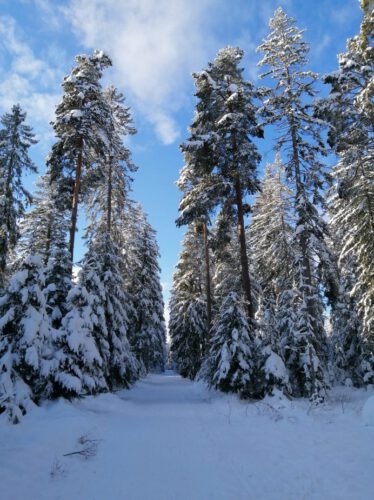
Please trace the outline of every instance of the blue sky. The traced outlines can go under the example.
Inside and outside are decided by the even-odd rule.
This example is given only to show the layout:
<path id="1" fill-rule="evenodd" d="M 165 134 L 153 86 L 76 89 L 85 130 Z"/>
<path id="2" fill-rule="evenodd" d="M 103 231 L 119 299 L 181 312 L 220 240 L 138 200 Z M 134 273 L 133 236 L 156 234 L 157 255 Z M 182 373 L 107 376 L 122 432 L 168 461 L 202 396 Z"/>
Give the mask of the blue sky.
<path id="1" fill-rule="evenodd" d="M 141 202 L 158 234 L 161 256 L 162 280 L 166 293 L 171 284 L 173 268 L 177 260 L 183 231 L 174 226 L 180 194 L 174 185 L 183 162 L 178 146 L 187 136 L 187 129 L 194 112 L 194 91 L 191 72 L 203 68 L 222 46 L 229 45 L 240 45 L 245 52 L 244 64 L 247 78 L 257 81 L 259 55 L 255 53 L 255 49 L 267 32 L 268 19 L 280 4 L 289 15 L 296 17 L 299 28 L 306 28 L 305 39 L 311 44 L 310 68 L 322 74 L 337 68 L 336 54 L 345 50 L 346 38 L 358 32 L 361 16 L 358 0 L 65 0 L 0 0 L 0 114 L 6 111 L 18 101 L 27 113 L 40 141 L 32 153 L 41 173 L 44 169 L 44 159 L 53 141 L 52 131 L 49 123 L 53 118 L 54 108 L 61 96 L 61 81 L 74 65 L 74 56 L 79 53 L 86 53 L 95 48 L 104 49 L 112 57 L 114 65 L 107 73 L 104 81 L 115 85 L 124 93 L 131 108 L 138 134 L 131 138 L 129 145 L 139 169 L 135 176 L 133 197 Z M 263 157 L 263 164 L 273 160 L 272 141 L 266 138 L 259 144 Z M 76 258 L 82 255 L 83 248 L 79 247 Z"/>

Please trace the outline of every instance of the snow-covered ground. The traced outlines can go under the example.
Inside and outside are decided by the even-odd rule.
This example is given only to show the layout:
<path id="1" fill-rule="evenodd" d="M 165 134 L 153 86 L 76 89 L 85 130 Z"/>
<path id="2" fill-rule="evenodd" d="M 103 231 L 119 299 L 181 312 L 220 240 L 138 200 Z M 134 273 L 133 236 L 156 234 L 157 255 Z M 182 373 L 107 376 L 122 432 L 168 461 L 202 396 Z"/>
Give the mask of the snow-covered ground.
<path id="1" fill-rule="evenodd" d="M 168 371 L 165 375 L 152 375 L 137 383 L 133 389 L 72 402 L 59 401 L 36 408 L 17 426 L 10 425 L 1 416 L 0 423 L 0 499 L 5 500 L 157 500 L 249 500 L 274 499 L 369 500 L 373 498 L 374 486 L 374 407 L 373 390 L 336 389 L 330 395 L 329 402 L 317 408 L 311 407 L 307 401 L 290 401 L 277 397 L 254 403 L 241 402 L 235 397 L 209 391 Z M 64 455 L 80 451 L 87 455 L 76 454 Z"/>

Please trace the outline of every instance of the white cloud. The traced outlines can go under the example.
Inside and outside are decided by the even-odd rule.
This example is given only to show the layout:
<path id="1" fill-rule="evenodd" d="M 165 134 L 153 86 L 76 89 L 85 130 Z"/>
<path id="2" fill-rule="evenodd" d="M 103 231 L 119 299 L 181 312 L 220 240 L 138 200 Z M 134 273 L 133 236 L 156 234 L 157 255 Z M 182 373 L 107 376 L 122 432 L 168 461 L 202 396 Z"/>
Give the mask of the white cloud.
<path id="1" fill-rule="evenodd" d="M 336 5 L 331 11 L 331 17 L 333 21 L 338 24 L 344 25 L 359 13 L 359 1 L 355 2 L 349 2 L 341 8 L 336 8 Z"/>
<path id="2" fill-rule="evenodd" d="M 330 35 L 328 34 L 324 34 L 321 39 L 321 40 L 316 43 L 316 44 L 311 46 L 312 51 L 316 57 L 320 57 L 323 53 L 326 48 L 330 45 L 332 40 Z"/>
<path id="3" fill-rule="evenodd" d="M 209 46 L 202 24 L 207 15 L 211 0 L 188 1 L 182 0 L 129 0 L 122 2 L 115 0 L 71 0 L 65 11 L 65 16 L 71 24 L 75 34 L 88 48 L 100 47 L 107 51 L 113 59 L 116 81 L 124 82 L 125 91 L 131 95 L 142 113 L 155 127 L 157 134 L 165 144 L 174 143 L 180 132 L 172 115 L 181 108 L 186 99 L 186 94 L 191 93 L 191 80 L 189 74 L 204 65 L 208 59 L 207 51 Z"/>
<path id="4" fill-rule="evenodd" d="M 53 117 L 54 107 L 60 97 L 49 90 L 50 86 L 57 88 L 58 72 L 46 62 L 35 56 L 30 46 L 26 43 L 13 18 L 8 16 L 0 16 L 0 32 L 1 42 L 0 46 L 1 62 L 0 70 L 2 74 L 0 85 L 0 110 L 4 112 L 9 110 L 13 104 L 20 103 L 28 115 L 28 120 L 36 124 L 37 132 L 44 135 L 50 121 Z"/>

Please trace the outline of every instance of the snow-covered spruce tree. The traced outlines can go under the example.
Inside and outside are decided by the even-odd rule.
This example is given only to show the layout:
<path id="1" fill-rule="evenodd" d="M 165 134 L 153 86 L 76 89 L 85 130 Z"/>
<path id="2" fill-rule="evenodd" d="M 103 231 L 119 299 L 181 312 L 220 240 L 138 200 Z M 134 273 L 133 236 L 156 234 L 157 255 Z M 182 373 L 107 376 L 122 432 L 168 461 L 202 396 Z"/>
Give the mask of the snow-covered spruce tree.
<path id="1" fill-rule="evenodd" d="M 335 303 L 331 313 L 332 332 L 331 337 L 331 369 L 333 378 L 336 383 L 358 386 L 362 385 L 364 378 L 367 373 L 367 368 L 371 371 L 371 367 L 366 366 L 363 354 L 362 323 L 359 318 L 357 304 L 354 296 L 350 296 L 350 292 L 356 279 L 354 271 L 356 266 L 353 257 L 349 260 L 346 259 L 344 267 L 340 271 L 340 281 L 339 300 Z"/>
<path id="2" fill-rule="evenodd" d="M 252 329 L 249 325 L 243 302 L 235 292 L 230 292 L 223 303 L 212 328 L 209 353 L 202 369 L 205 379 L 209 385 L 225 392 L 238 392 L 246 395 L 253 394 L 254 390 L 253 386 L 255 377 L 254 340 Z"/>
<path id="3" fill-rule="evenodd" d="M 67 246 L 67 237 L 69 226 L 69 214 L 67 209 L 70 200 L 67 192 L 62 193 L 57 184 L 62 181 L 52 180 L 51 172 L 49 167 L 46 174 L 41 177 L 38 182 L 38 189 L 33 200 L 34 206 L 25 216 L 21 224 L 22 235 L 16 248 L 17 260 L 14 267 L 18 268 L 29 254 L 37 254 L 43 259 L 46 284 L 45 291 L 48 311 L 54 328 L 59 328 L 61 319 L 66 312 L 65 305 L 67 295 L 71 287 L 71 261 Z"/>
<path id="4" fill-rule="evenodd" d="M 191 223 L 188 228 L 183 241 L 182 249 L 173 279 L 173 286 L 171 292 L 170 307 L 169 333 L 171 340 L 171 357 L 176 366 L 177 371 L 184 377 L 195 378 L 201 366 L 207 335 L 206 306 L 206 296 L 204 292 L 204 278 L 201 272 L 204 260 L 204 244 L 201 233 L 195 223 Z"/>
<path id="5" fill-rule="evenodd" d="M 158 262 L 159 251 L 156 239 L 156 233 L 149 223 L 140 205 L 134 206 L 132 225 L 126 229 L 131 229 L 130 233 L 132 241 L 130 264 L 128 270 L 130 281 L 128 291 L 132 300 L 132 305 L 135 312 L 132 326 L 130 326 L 131 336 L 131 344 L 134 352 L 142 367 L 142 372 L 157 371 L 164 371 L 166 359 L 166 331 L 164 319 L 164 305 L 160 280 L 160 270 Z"/>
<path id="6" fill-rule="evenodd" d="M 252 85 L 243 78 L 243 70 L 239 66 L 244 51 L 236 47 L 227 47 L 220 50 L 214 62 L 209 64 L 208 69 L 195 75 L 197 91 L 202 87 L 209 96 L 209 115 L 211 116 L 212 128 L 209 140 L 209 148 L 213 150 L 214 165 L 214 180 L 213 184 L 219 187 L 220 195 L 216 199 L 216 204 L 227 205 L 232 205 L 232 212 L 235 216 L 238 229 L 238 237 L 240 245 L 240 257 L 242 284 L 247 304 L 248 317 L 253 319 L 255 310 L 253 302 L 248 262 L 246 238 L 244 224 L 244 217 L 248 207 L 244 203 L 245 196 L 253 194 L 258 190 L 259 184 L 257 178 L 257 165 L 260 159 L 257 149 L 252 141 L 252 137 L 262 137 L 262 131 L 258 126 L 256 120 L 256 109 L 252 102 L 256 94 Z"/>
<path id="7" fill-rule="evenodd" d="M 105 369 L 103 359 L 99 351 L 94 335 L 95 326 L 105 321 L 101 310 L 97 312 L 95 308 L 97 298 L 88 292 L 83 285 L 77 284 L 69 291 L 66 301 L 67 312 L 62 319 L 62 323 L 56 343 L 58 348 L 57 357 L 59 364 L 54 377 L 54 397 L 62 396 L 68 398 L 81 396 L 85 394 L 94 394 L 107 390 L 108 386 L 104 374 Z"/>
<path id="8" fill-rule="evenodd" d="M 216 219 L 214 230 L 212 236 L 213 258 L 214 270 L 213 278 L 214 300 L 214 310 L 216 315 L 229 294 L 233 291 L 239 297 L 243 298 L 244 294 L 241 277 L 240 262 L 240 250 L 237 235 L 237 229 L 233 223 L 233 215 L 227 210 L 221 210 Z"/>
<path id="9" fill-rule="evenodd" d="M 37 170 L 29 155 L 29 148 L 37 142 L 30 126 L 25 124 L 26 114 L 18 104 L 13 106 L 11 112 L 2 116 L 0 122 L 3 127 L 0 131 L 0 289 L 5 283 L 5 274 L 9 252 L 17 243 L 19 236 L 19 219 L 25 214 L 25 202 L 30 203 L 31 195 L 23 185 L 23 175 L 28 172 L 36 172 Z"/>
<path id="10" fill-rule="evenodd" d="M 45 264 L 48 258 L 47 255 L 50 237 L 50 221 L 53 210 L 52 201 L 50 194 L 50 181 L 48 175 L 43 175 L 38 178 L 36 185 L 36 189 L 33 195 L 33 206 L 24 216 L 20 223 L 20 237 L 17 244 L 15 261 L 12 265 L 18 269 L 28 254 L 37 254 L 41 256 Z"/>
<path id="11" fill-rule="evenodd" d="M 14 347 L 12 343 L 6 335 L 0 335 L 0 414 L 6 412 L 8 419 L 14 424 L 19 423 L 22 417 L 30 408 L 33 404 L 33 399 L 32 392 L 30 388 L 19 374 L 16 368 L 16 364 L 18 360 L 18 354 L 13 351 Z"/>
<path id="12" fill-rule="evenodd" d="M 122 231 L 123 213 L 125 209 L 131 174 L 136 168 L 132 161 L 130 151 L 123 145 L 123 139 L 126 134 L 135 133 L 128 108 L 124 107 L 124 98 L 113 86 L 103 93 L 109 112 L 108 127 L 106 131 L 108 139 L 107 154 L 94 165 L 87 177 L 92 179 L 93 188 L 87 190 L 87 201 L 90 218 L 87 233 L 90 243 L 82 268 L 81 279 L 87 290 L 98 298 L 96 308 L 102 308 L 105 319 L 104 323 L 95 326 L 94 334 L 103 358 L 106 375 L 109 387 L 127 386 L 138 377 L 139 367 L 129 345 L 130 332 L 129 328 L 132 317 L 132 302 L 127 292 L 124 277 L 125 266 L 122 249 L 124 242 Z"/>
<path id="13" fill-rule="evenodd" d="M 295 284 L 294 297 L 298 318 L 298 325 L 295 337 L 296 345 L 289 345 L 296 394 L 318 399 L 322 397 L 325 385 L 323 371 L 327 358 L 326 334 L 324 330 L 322 300 L 320 293 L 320 270 L 314 265 L 314 261 L 319 261 L 319 266 L 326 269 L 325 275 L 331 277 L 328 271 L 332 264 L 331 254 L 326 243 L 327 227 L 321 216 L 320 209 L 324 205 L 323 190 L 328 179 L 321 157 L 327 154 L 320 134 L 321 122 L 312 115 L 310 100 L 315 94 L 314 88 L 317 77 L 315 73 L 303 69 L 307 62 L 308 44 L 302 40 L 302 31 L 295 26 L 295 21 L 278 8 L 269 23 L 271 32 L 257 49 L 265 54 L 259 65 L 268 68 L 263 75 L 274 80 L 275 86 L 265 93 L 264 110 L 269 122 L 275 125 L 278 131 L 277 148 L 288 156 L 285 168 L 288 186 L 292 189 L 295 221 L 294 226 L 294 254 L 297 260 L 295 265 L 298 275 Z M 330 294 L 334 294 L 337 285 L 333 282 L 324 284 L 331 289 Z"/>
<path id="14" fill-rule="evenodd" d="M 109 144 L 108 131 L 112 130 L 110 125 L 111 115 L 107 99 L 104 97 L 100 82 L 103 70 L 111 65 L 111 61 L 108 56 L 101 51 L 96 50 L 91 56 L 81 55 L 76 57 L 77 64 L 64 80 L 62 85 L 64 92 L 62 100 L 56 109 L 56 117 L 53 123 L 54 132 L 58 139 L 52 150 L 49 160 L 50 165 L 67 164 L 74 165 L 74 171 L 72 177 L 74 183 L 72 200 L 69 249 L 73 260 L 74 247 L 78 210 L 79 196 L 81 192 L 81 185 L 85 172 L 94 164 L 98 163 L 100 159 L 105 158 Z"/>
<path id="15" fill-rule="evenodd" d="M 253 207 L 251 223 L 249 227 L 249 239 L 253 257 L 254 273 L 261 289 L 260 303 L 256 316 L 258 323 L 259 331 L 266 361 L 263 368 L 268 382 L 265 390 L 271 392 L 273 384 L 284 387 L 288 384 L 287 371 L 283 364 L 285 359 L 285 348 L 291 340 L 294 333 L 292 318 L 293 314 L 293 306 L 292 301 L 287 300 L 292 292 L 295 271 L 294 266 L 295 259 L 292 246 L 292 193 L 285 183 L 284 174 L 284 167 L 277 152 L 275 162 L 266 166 L 265 173 L 261 188 L 261 192 L 257 197 Z M 288 315 L 292 326 L 284 322 Z M 275 368 L 277 373 L 271 373 L 269 368 Z"/>
<path id="16" fill-rule="evenodd" d="M 374 51 L 373 47 L 374 31 L 374 16 L 370 2 L 362 1 L 363 18 L 360 33 L 347 41 L 347 51 L 338 57 L 339 70 L 324 77 L 324 82 L 332 86 L 329 98 L 319 101 L 318 114 L 328 119 L 331 125 L 328 136 L 329 142 L 340 159 L 333 171 L 334 186 L 330 206 L 332 214 L 331 226 L 341 237 L 340 254 L 340 268 L 343 273 L 348 262 L 356 262 L 356 280 L 349 291 L 356 301 L 360 318 L 363 325 L 364 347 L 364 369 L 370 376 L 364 378 L 369 382 L 373 382 L 374 360 L 374 253 L 373 245 L 374 235 L 374 149 L 373 145 L 374 117 L 373 97 L 374 93 Z"/>
<path id="17" fill-rule="evenodd" d="M 26 406 L 29 399 L 36 401 L 42 398 L 49 397 L 53 391 L 53 384 L 52 380 L 57 366 L 53 345 L 54 332 L 51 327 L 47 312 L 45 296 L 43 292 L 45 282 L 42 259 L 35 255 L 31 255 L 26 258 L 21 267 L 10 280 L 5 293 L 0 302 L 0 407 L 10 412 L 10 416 L 16 421 L 27 410 Z"/>
<path id="18" fill-rule="evenodd" d="M 85 199 L 90 217 L 87 233 L 92 236 L 98 226 L 97 221 L 105 211 L 107 222 L 107 227 L 118 244 L 122 247 L 122 220 L 125 209 L 132 180 L 131 174 L 137 170 L 132 160 L 131 151 L 122 143 L 125 137 L 136 133 L 132 120 L 129 108 L 124 105 L 126 98 L 113 86 L 111 86 L 102 93 L 109 110 L 106 132 L 108 139 L 106 154 L 97 161 L 86 174 L 86 192 Z"/>
<path id="19" fill-rule="evenodd" d="M 67 212 L 57 210 L 50 221 L 50 239 L 48 243 L 47 263 L 45 268 L 46 286 L 45 291 L 49 316 L 53 327 L 57 329 L 61 326 L 61 321 L 67 310 L 67 296 L 72 287 L 71 270 L 71 256 L 67 246 L 67 235 L 68 223 Z"/>
<path id="20" fill-rule="evenodd" d="M 109 387 L 127 387 L 138 378 L 139 366 L 130 346 L 128 338 L 129 325 L 127 311 L 128 298 L 120 270 L 120 253 L 118 248 L 107 231 L 105 220 L 102 230 L 98 230 L 95 236 L 90 243 L 88 251 L 83 261 L 80 276 L 80 282 L 93 297 L 93 306 L 94 314 L 103 318 L 94 325 L 93 333 L 104 363 L 104 371 Z"/>

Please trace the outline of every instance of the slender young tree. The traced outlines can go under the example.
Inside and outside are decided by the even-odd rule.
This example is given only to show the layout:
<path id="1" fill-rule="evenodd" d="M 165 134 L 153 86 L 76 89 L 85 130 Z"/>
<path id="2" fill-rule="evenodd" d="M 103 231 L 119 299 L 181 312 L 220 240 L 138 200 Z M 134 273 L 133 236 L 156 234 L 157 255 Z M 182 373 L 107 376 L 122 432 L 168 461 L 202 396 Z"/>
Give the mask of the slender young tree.
<path id="1" fill-rule="evenodd" d="M 0 250 L 0 289 L 5 283 L 5 275 L 9 253 L 15 246 L 19 238 L 19 220 L 25 215 L 25 203 L 31 203 L 31 195 L 25 188 L 23 184 L 23 174 L 30 172 L 36 172 L 37 170 L 29 155 L 29 150 L 31 146 L 37 143 L 31 127 L 25 124 L 26 114 L 18 104 L 13 106 L 10 113 L 6 113 L 0 120 L 3 127 L 0 131 Z"/>
<path id="2" fill-rule="evenodd" d="M 313 116 L 310 101 L 315 95 L 316 74 L 303 68 L 307 62 L 308 44 L 303 41 L 302 32 L 295 25 L 295 21 L 278 8 L 269 23 L 271 32 L 257 49 L 265 54 L 259 65 L 267 68 L 263 75 L 274 80 L 274 87 L 265 93 L 266 99 L 264 109 L 270 123 L 275 125 L 278 131 L 277 148 L 289 157 L 285 165 L 288 186 L 292 189 L 295 220 L 294 231 L 297 282 L 297 287 L 294 291 L 294 299 L 298 304 L 298 324 L 300 356 L 296 356 L 298 360 L 306 360 L 301 371 L 308 379 L 306 394 L 317 399 L 323 396 L 323 367 L 327 360 L 326 336 L 322 319 L 322 299 L 320 295 L 320 280 L 314 262 L 318 261 L 323 268 L 331 268 L 331 257 L 326 241 L 327 227 L 320 214 L 320 207 L 324 207 L 323 188 L 327 186 L 328 176 L 321 159 L 327 153 L 320 134 L 321 121 Z M 313 366 L 317 370 L 313 376 Z"/>
<path id="3" fill-rule="evenodd" d="M 271 393 L 274 386 L 292 393 L 286 365 L 288 345 L 296 345 L 293 336 L 295 329 L 294 305 L 291 299 L 295 276 L 295 258 L 293 246 L 292 207 L 292 192 L 285 182 L 284 166 L 278 152 L 274 163 L 266 166 L 265 173 L 261 188 L 261 192 L 257 197 L 253 207 L 251 223 L 249 227 L 250 240 L 253 256 L 254 273 L 261 289 L 260 302 L 256 316 L 264 357 L 263 373 L 264 377 L 264 390 Z"/>

